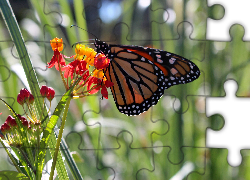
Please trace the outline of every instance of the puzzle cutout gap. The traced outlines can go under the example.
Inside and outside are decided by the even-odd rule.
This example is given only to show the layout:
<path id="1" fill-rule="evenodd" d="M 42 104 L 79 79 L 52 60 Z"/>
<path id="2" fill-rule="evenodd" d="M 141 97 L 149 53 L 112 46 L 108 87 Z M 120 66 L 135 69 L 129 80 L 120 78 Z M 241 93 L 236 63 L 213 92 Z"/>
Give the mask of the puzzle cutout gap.
<path id="1" fill-rule="evenodd" d="M 145 82 L 157 82 L 148 88 L 152 89 L 169 83 L 173 85 L 184 79 L 172 77 L 165 79 L 167 73 L 173 75 L 178 74 L 175 64 L 178 55 L 188 59 L 195 64 L 187 63 L 190 72 L 197 70 L 194 64 L 200 69 L 199 78 L 193 82 L 180 84 L 164 89 L 164 95 L 159 88 L 148 102 L 142 103 L 136 111 L 133 106 L 118 106 L 114 102 L 117 98 L 128 94 L 129 86 L 118 87 L 124 90 L 114 98 L 109 90 L 108 101 L 99 94 L 71 102 L 70 111 L 63 134 L 64 140 L 70 151 L 74 151 L 78 167 L 86 180 L 96 179 L 169 179 L 173 180 L 186 179 L 247 179 L 250 175 L 245 169 L 250 168 L 249 157 L 250 144 L 248 140 L 250 123 L 248 109 L 250 105 L 249 93 L 250 43 L 250 26 L 248 18 L 248 0 L 240 0 L 236 2 L 223 0 L 210 0 L 206 2 L 188 1 L 185 5 L 175 0 L 171 0 L 161 3 L 153 0 L 149 1 L 91 1 L 85 0 L 81 17 L 87 24 L 87 31 L 90 38 L 98 38 L 108 44 L 96 45 L 97 50 L 107 46 L 106 56 L 111 44 L 135 45 L 160 49 L 164 51 L 144 48 L 145 52 L 137 54 L 138 59 L 145 62 L 144 70 L 136 70 L 137 75 L 132 74 L 137 67 L 136 62 L 123 71 L 129 75 L 117 80 L 133 84 L 135 95 L 140 97 L 140 87 L 130 80 L 138 78 Z M 63 83 L 58 80 L 59 73 L 45 67 L 52 56 L 52 51 L 48 39 L 51 34 L 61 34 L 65 40 L 63 54 L 68 54 L 72 52 L 71 44 L 84 41 L 76 37 L 83 32 L 75 26 L 69 30 L 72 36 L 67 35 L 70 26 L 69 21 L 71 15 L 59 10 L 57 5 L 45 0 L 43 7 L 42 18 L 38 21 L 30 11 L 25 11 L 26 19 L 20 22 L 23 33 L 28 37 L 25 42 L 37 73 L 39 84 L 56 86 L 57 97 L 52 101 L 52 113 L 63 94 Z M 21 114 L 25 114 L 22 108 L 18 107 L 15 92 L 7 91 L 16 85 L 28 88 L 28 84 L 19 62 L 20 58 L 12 41 L 0 38 L 1 57 L 4 61 L 0 62 L 0 96 Z M 0 162 L 7 162 L 0 170 L 0 179 L 11 179 L 10 175 L 4 171 L 16 171 L 15 167 L 7 156 L 3 146 L 0 145 Z M 112 68 L 108 78 L 112 80 L 112 73 L 119 70 L 119 62 L 117 58 L 125 56 L 114 53 Z M 138 75 L 144 71 L 149 71 L 148 64 L 154 60 L 159 66 L 152 66 L 155 74 L 146 78 Z M 0 105 L 2 114 L 0 120 L 2 124 L 10 113 L 5 106 Z M 50 160 L 46 165 L 43 172 L 45 178 L 49 178 Z M 130 53 L 128 60 L 135 56 L 136 49 L 131 51 L 125 49 L 122 53 Z M 138 116 L 127 116 L 119 112 L 131 115 L 139 114 L 145 105 L 150 105 L 149 109 L 145 108 L 143 113 Z M 167 55 L 175 58 L 164 59 L 169 63 L 161 64 L 162 59 Z M 157 75 L 163 73 L 165 67 L 168 71 L 161 78 Z M 151 91 L 145 91 L 144 95 L 151 95 Z M 61 118 L 56 125 L 61 126 Z M 66 59 L 67 65 L 72 60 Z M 218 13 L 212 9 L 220 9 Z M 38 26 L 43 26 L 42 32 Z M 183 75 L 187 69 L 183 68 Z M 83 23 L 77 26 L 84 27 Z M 217 19 L 218 15 L 224 15 Z M 191 73 L 184 77 L 190 77 Z M 15 172 L 11 175 L 17 176 Z"/>
<path id="2" fill-rule="evenodd" d="M 237 97 L 236 94 L 238 87 L 237 83 L 233 80 L 229 80 L 225 82 L 224 87 L 226 93 L 226 97 L 210 97 L 206 99 L 206 113 L 208 117 L 214 114 L 220 114 L 224 117 L 225 123 L 223 127 L 220 131 L 214 131 L 210 129 L 207 130 L 207 139 L 206 146 L 210 148 L 226 148 L 229 150 L 228 161 L 230 165 L 235 166 L 240 166 L 242 159 L 240 152 L 241 149 L 250 149 L 250 143 L 248 142 L 248 138 L 250 134 L 248 127 L 249 127 L 250 123 L 247 119 L 249 115 L 248 107 L 250 106 L 250 98 Z M 238 132 L 234 132 L 236 128 L 241 130 Z"/>

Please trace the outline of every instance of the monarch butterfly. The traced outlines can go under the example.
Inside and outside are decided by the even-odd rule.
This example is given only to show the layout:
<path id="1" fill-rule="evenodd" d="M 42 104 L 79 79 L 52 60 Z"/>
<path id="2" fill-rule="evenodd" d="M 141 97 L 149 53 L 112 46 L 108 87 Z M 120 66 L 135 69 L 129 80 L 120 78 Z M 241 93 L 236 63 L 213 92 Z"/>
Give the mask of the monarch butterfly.
<path id="1" fill-rule="evenodd" d="M 188 83 L 193 81 L 199 77 L 200 73 L 199 68 L 192 62 L 178 55 L 162 50 L 139 46 L 132 46 L 108 44 L 95 38 L 94 44 L 98 53 L 104 53 L 110 60 L 109 66 L 104 70 L 104 74 L 108 80 L 115 84 L 111 88 L 112 93 L 117 107 L 120 112 L 129 116 L 133 115 L 137 115 L 148 110 L 152 105 L 156 105 L 166 89 L 174 85 Z"/>

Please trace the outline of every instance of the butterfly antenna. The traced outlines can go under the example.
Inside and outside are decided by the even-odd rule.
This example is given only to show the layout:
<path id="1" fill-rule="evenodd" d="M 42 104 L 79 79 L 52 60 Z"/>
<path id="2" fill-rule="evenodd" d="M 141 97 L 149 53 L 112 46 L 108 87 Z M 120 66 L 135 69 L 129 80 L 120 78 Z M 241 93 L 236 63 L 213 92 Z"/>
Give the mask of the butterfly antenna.
<path id="1" fill-rule="evenodd" d="M 80 27 L 76 25 L 71 25 L 71 27 L 70 28 L 74 26 L 83 30 L 89 33 L 95 37 L 96 37 L 97 40 L 98 39 L 97 36 L 96 36 L 92 33 L 88 31 L 87 30 Z M 95 39 L 90 39 L 90 40 L 94 40 Z"/>

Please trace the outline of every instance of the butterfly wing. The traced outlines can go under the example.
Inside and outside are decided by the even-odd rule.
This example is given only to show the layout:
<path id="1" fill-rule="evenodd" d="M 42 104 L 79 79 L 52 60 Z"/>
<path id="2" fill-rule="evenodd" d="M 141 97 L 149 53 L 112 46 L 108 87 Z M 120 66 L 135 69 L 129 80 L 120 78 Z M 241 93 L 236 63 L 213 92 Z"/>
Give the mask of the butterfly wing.
<path id="1" fill-rule="evenodd" d="M 138 54 L 148 59 L 152 62 L 163 71 L 165 78 L 166 86 L 165 84 L 165 89 L 166 89 L 174 85 L 183 84 L 185 84 L 193 81 L 197 79 L 200 75 L 200 71 L 199 69 L 194 63 L 187 59 L 176 54 L 161 50 L 138 46 L 119 46 L 130 51 Z"/>
<path id="2" fill-rule="evenodd" d="M 114 56 L 111 58 L 110 65 L 105 71 L 105 75 L 109 81 L 111 81 L 115 84 L 111 88 L 112 93 L 117 107 L 120 112 L 129 115 L 137 115 L 143 112 L 148 110 L 151 106 L 156 104 L 164 92 L 165 80 L 163 72 L 155 65 L 150 61 L 142 56 L 135 53 L 119 47 L 111 47 L 111 52 Z"/>
<path id="3" fill-rule="evenodd" d="M 174 85 L 188 83 L 198 78 L 200 74 L 198 67 L 192 62 L 180 56 L 166 51 L 138 46 L 109 45 L 102 41 L 96 40 L 95 45 L 97 49 L 97 52 L 102 52 L 111 59 L 109 67 L 103 72 L 108 80 L 114 83 L 111 89 L 116 105 L 119 111 L 127 115 L 137 115 L 148 110 L 151 106 L 156 104 L 164 92 L 164 90 Z"/>

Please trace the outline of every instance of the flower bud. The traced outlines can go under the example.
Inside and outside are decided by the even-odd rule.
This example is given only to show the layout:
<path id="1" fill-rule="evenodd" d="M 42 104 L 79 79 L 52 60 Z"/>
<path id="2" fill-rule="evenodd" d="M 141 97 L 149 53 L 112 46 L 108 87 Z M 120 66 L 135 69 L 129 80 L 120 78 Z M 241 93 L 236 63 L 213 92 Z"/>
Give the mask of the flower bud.
<path id="1" fill-rule="evenodd" d="M 17 98 L 17 102 L 21 105 L 23 105 L 25 103 L 25 99 L 24 98 L 21 94 L 18 94 Z"/>
<path id="2" fill-rule="evenodd" d="M 25 117 L 20 115 L 21 114 L 17 114 L 17 117 L 23 122 L 25 120 L 27 119 Z"/>
<path id="3" fill-rule="evenodd" d="M 42 97 L 46 97 L 48 93 L 48 87 L 44 85 L 43 85 L 40 90 L 40 95 L 41 93 Z"/>
<path id="4" fill-rule="evenodd" d="M 6 124 L 10 125 L 11 124 L 11 120 L 14 118 L 10 115 L 9 115 L 6 120 L 6 122 L 5 120 Z"/>
<path id="5" fill-rule="evenodd" d="M 27 129 L 29 124 L 27 120 L 23 120 L 25 121 L 22 121 L 22 123 L 25 129 Z"/>
<path id="6" fill-rule="evenodd" d="M 10 122 L 10 124 L 12 127 L 16 127 L 17 125 L 16 121 L 13 117 Z"/>
<path id="7" fill-rule="evenodd" d="M 0 129 L 3 134 L 5 134 L 5 126 L 6 125 L 2 124 Z"/>
<path id="8" fill-rule="evenodd" d="M 30 95 L 30 93 L 27 89 L 23 88 L 20 90 L 21 97 L 22 95 L 24 98 L 28 98 Z"/>
<path id="9" fill-rule="evenodd" d="M 31 94 L 30 93 L 29 100 L 29 104 L 32 104 L 34 101 L 34 96 Z"/>
<path id="10" fill-rule="evenodd" d="M 21 105 L 23 105 L 28 99 L 30 95 L 30 93 L 27 89 L 23 88 L 20 90 L 20 92 L 17 97 L 17 102 Z"/>
<path id="11" fill-rule="evenodd" d="M 10 130 L 10 127 L 5 121 L 4 126 L 5 130 L 8 131 Z"/>
<path id="12" fill-rule="evenodd" d="M 55 92 L 53 88 L 49 87 L 48 86 L 48 90 L 47 99 L 50 101 L 54 98 L 55 94 Z"/>
<path id="13" fill-rule="evenodd" d="M 0 138 L 4 140 L 5 140 L 5 139 L 4 135 L 0 134 Z"/>

